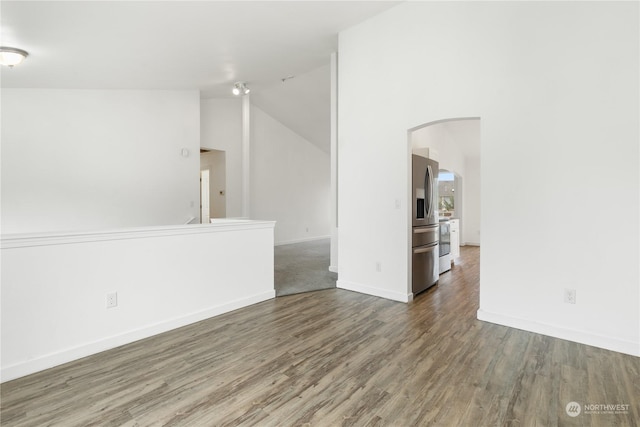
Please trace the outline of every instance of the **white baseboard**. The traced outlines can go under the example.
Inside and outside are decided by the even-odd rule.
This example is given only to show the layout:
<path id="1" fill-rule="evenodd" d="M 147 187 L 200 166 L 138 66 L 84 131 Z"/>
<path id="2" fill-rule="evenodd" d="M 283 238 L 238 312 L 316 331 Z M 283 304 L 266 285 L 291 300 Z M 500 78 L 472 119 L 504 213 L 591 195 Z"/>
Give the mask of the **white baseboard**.
<path id="1" fill-rule="evenodd" d="M 410 302 L 413 298 L 413 294 L 405 294 L 369 286 L 343 280 L 337 280 L 336 284 L 337 288 L 353 291 L 365 294 L 405 303 Z"/>
<path id="2" fill-rule="evenodd" d="M 564 328 L 555 325 L 551 325 L 486 311 L 480 309 L 477 312 L 477 320 L 484 321 L 549 336 L 618 352 L 635 356 L 640 356 L 640 342 L 632 342 L 595 334 L 585 331 Z"/>
<path id="3" fill-rule="evenodd" d="M 328 269 L 329 269 L 329 271 L 334 273 L 338 273 L 338 267 L 333 265 L 330 265 Z"/>
<path id="4" fill-rule="evenodd" d="M 465 242 L 460 246 L 475 246 L 479 247 L 480 245 L 480 243 L 472 242 Z"/>
<path id="5" fill-rule="evenodd" d="M 241 308 L 274 298 L 275 298 L 275 289 L 265 292 L 236 300 L 197 312 L 171 319 L 113 336 L 86 343 L 78 346 L 25 361 L 2 368 L 0 374 L 1 382 L 8 381 L 88 356 L 123 345 L 194 323 Z"/>
<path id="6" fill-rule="evenodd" d="M 286 241 L 278 242 L 275 243 L 275 246 L 278 246 L 290 244 L 307 242 L 321 240 L 328 239 L 332 236 L 327 235 L 325 236 L 318 236 L 299 239 L 290 240 Z"/>

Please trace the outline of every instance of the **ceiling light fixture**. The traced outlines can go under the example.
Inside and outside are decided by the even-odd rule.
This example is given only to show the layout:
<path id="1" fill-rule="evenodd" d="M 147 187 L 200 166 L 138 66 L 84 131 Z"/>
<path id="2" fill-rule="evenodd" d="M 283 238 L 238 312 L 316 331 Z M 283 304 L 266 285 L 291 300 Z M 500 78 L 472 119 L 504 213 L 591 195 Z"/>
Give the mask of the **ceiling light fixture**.
<path id="1" fill-rule="evenodd" d="M 235 82 L 233 90 L 232 88 L 232 93 L 237 96 L 241 95 L 245 95 L 250 93 L 250 89 L 247 86 L 245 82 Z"/>
<path id="2" fill-rule="evenodd" d="M 5 66 L 12 67 L 19 64 L 28 56 L 28 52 L 24 51 L 25 50 L 9 47 L 0 47 L 0 64 Z"/>

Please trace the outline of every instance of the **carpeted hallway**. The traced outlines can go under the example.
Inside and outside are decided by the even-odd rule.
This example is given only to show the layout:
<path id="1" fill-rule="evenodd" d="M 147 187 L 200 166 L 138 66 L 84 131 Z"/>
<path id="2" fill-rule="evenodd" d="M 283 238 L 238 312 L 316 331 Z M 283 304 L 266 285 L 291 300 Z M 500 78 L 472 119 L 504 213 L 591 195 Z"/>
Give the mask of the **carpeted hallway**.
<path id="1" fill-rule="evenodd" d="M 282 296 L 336 287 L 337 274 L 333 273 L 328 270 L 330 262 L 330 238 L 312 241 L 276 246 L 274 251 L 275 257 L 275 284 L 276 296 Z"/>

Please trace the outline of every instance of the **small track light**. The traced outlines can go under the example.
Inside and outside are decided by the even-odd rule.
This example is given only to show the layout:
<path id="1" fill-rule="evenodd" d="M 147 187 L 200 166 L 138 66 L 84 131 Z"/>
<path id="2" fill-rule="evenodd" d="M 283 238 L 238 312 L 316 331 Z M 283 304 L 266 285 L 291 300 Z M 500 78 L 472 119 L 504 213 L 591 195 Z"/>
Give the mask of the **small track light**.
<path id="1" fill-rule="evenodd" d="M 235 82 L 233 89 L 232 88 L 232 93 L 237 96 L 241 95 L 245 95 L 250 93 L 250 89 L 247 86 L 245 82 L 237 82 L 236 84 Z"/>

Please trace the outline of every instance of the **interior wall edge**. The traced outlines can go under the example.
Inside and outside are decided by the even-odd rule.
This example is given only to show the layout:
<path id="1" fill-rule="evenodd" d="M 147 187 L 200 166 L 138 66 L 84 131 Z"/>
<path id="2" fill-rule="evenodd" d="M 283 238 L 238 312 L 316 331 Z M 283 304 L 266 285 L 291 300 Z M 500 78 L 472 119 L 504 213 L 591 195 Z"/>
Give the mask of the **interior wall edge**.
<path id="1" fill-rule="evenodd" d="M 337 288 L 356 292 L 373 296 L 375 296 L 399 302 L 406 303 L 410 302 L 413 298 L 413 294 L 405 294 L 362 284 L 350 281 L 342 280 L 338 279 L 336 283 Z"/>

